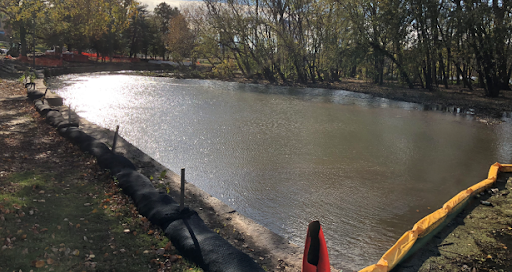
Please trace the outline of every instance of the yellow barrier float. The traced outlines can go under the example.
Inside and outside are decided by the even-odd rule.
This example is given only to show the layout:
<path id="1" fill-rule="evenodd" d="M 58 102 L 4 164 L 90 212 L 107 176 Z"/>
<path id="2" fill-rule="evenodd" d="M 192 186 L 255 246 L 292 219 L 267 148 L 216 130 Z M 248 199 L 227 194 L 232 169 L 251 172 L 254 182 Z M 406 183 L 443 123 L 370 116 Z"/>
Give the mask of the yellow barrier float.
<path id="1" fill-rule="evenodd" d="M 438 232 L 460 212 L 467 204 L 472 197 L 490 187 L 496 180 L 499 172 L 512 172 L 512 164 L 503 164 L 495 163 L 490 168 L 487 179 L 480 182 L 459 193 L 443 205 L 443 207 L 428 215 L 416 223 L 411 230 L 407 231 L 381 258 L 376 264 L 366 267 L 358 272 L 385 272 L 390 271 L 399 263 L 404 260 L 422 246 L 433 236 Z"/>

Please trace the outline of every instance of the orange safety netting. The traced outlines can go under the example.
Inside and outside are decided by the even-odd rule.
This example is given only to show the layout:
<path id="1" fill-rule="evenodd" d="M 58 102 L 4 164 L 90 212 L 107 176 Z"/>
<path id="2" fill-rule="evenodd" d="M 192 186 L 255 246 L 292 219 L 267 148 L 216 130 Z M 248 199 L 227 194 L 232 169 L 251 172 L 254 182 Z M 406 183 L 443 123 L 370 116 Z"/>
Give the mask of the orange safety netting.
<path id="1" fill-rule="evenodd" d="M 132 58 L 121 56 L 116 55 L 111 58 L 107 56 L 99 56 L 99 58 L 97 53 L 88 53 L 82 52 L 81 54 L 90 58 L 97 61 L 102 60 L 108 62 L 138 62 L 141 60 L 138 58 Z"/>
<path id="2" fill-rule="evenodd" d="M 61 59 L 52 58 L 44 57 L 36 57 L 35 60 L 35 65 L 37 66 L 56 67 L 62 66 L 62 64 L 63 64 Z M 31 64 L 33 62 L 33 58 L 29 58 L 25 56 L 21 56 L 17 59 L 22 62 Z"/>
<path id="3" fill-rule="evenodd" d="M 459 212 L 458 208 L 462 206 L 473 196 L 490 187 L 497 179 L 498 172 L 512 172 L 512 164 L 503 164 L 496 163 L 491 166 L 488 174 L 488 178 L 474 185 L 467 189 L 462 191 L 444 204 L 443 207 L 423 218 L 414 225 L 412 230 L 406 232 L 381 258 L 377 263 L 360 270 L 360 272 L 387 272 L 394 268 L 409 252 L 418 239 L 426 236 L 435 230 L 438 231 L 438 227 L 447 220 L 447 216 L 454 212 Z"/>

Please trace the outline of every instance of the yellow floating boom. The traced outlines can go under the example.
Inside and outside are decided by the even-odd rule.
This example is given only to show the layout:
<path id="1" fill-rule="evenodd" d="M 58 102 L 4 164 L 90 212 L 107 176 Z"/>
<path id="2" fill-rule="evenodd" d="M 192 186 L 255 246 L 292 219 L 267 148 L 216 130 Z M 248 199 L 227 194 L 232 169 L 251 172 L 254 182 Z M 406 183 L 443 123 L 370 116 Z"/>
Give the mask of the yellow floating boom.
<path id="1" fill-rule="evenodd" d="M 498 172 L 512 172 L 512 164 L 503 164 L 495 163 L 490 168 L 487 179 L 484 180 L 462 191 L 444 204 L 443 207 L 428 215 L 416 223 L 411 230 L 407 231 L 381 258 L 377 263 L 369 266 L 358 272 L 384 272 L 391 271 L 396 265 L 409 256 L 426 242 L 449 222 L 457 214 L 464 208 L 470 198 L 490 187 L 497 179 Z"/>

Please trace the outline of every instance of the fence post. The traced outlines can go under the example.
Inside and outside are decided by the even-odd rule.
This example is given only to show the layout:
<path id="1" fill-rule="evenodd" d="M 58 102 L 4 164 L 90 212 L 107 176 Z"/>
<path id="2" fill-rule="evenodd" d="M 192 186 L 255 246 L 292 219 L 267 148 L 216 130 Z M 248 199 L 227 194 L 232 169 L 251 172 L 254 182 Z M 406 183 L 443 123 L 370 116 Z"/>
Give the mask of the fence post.
<path id="1" fill-rule="evenodd" d="M 118 136 L 119 126 L 118 124 L 116 127 L 116 129 L 113 140 L 112 148 L 112 152 L 116 153 L 115 152 L 116 146 Z"/>
<path id="2" fill-rule="evenodd" d="M 183 210 L 184 206 L 185 190 L 185 168 L 182 168 L 181 171 L 181 186 L 180 203 L 180 211 Z"/>

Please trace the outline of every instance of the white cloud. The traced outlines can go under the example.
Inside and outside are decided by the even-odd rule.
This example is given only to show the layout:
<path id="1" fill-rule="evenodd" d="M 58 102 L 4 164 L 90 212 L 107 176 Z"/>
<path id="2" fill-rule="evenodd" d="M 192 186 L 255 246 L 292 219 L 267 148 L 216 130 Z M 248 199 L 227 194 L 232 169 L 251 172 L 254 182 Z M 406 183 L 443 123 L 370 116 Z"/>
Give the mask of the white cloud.
<path id="1" fill-rule="evenodd" d="M 143 4 L 149 5 L 148 6 L 148 11 L 153 11 L 155 7 L 159 4 L 163 2 L 165 2 L 171 6 L 181 8 L 179 7 L 194 3 L 202 3 L 202 1 L 190 0 L 138 0 Z"/>

